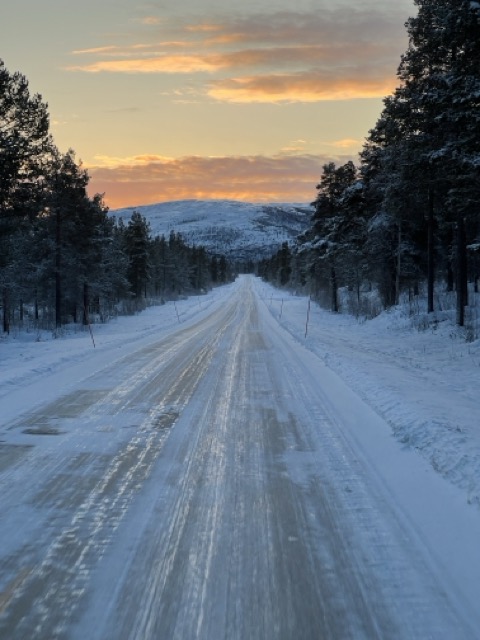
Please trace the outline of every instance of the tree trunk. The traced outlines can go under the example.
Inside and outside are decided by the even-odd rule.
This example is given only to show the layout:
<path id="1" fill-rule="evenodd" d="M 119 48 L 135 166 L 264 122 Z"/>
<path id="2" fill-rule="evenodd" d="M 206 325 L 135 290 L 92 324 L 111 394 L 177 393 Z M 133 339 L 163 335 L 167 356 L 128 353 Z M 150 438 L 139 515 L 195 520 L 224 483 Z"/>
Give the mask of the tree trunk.
<path id="1" fill-rule="evenodd" d="M 61 311 L 62 307 L 62 297 L 61 274 L 61 224 L 60 213 L 57 208 L 56 215 L 56 234 L 55 257 L 55 323 L 57 328 L 60 328 L 62 323 Z"/>
<path id="2" fill-rule="evenodd" d="M 10 320 L 9 297 L 9 292 L 7 287 L 3 287 L 3 292 L 2 299 L 3 303 L 3 332 L 9 334 L 10 332 Z"/>
<path id="3" fill-rule="evenodd" d="M 447 292 L 453 292 L 454 290 L 454 281 L 455 281 L 453 268 L 452 267 L 451 261 L 448 257 L 447 270 Z"/>
<path id="4" fill-rule="evenodd" d="M 455 264 L 454 266 L 455 259 L 454 255 L 456 251 L 456 247 L 455 243 L 456 241 L 455 233 L 456 229 L 454 225 L 449 225 L 444 239 L 444 243 L 442 247 L 442 252 L 445 257 L 446 263 L 445 267 L 446 269 L 446 290 L 449 294 L 455 290 Z"/>
<path id="5" fill-rule="evenodd" d="M 398 305 L 400 300 L 400 283 L 401 261 L 401 252 L 402 232 L 401 223 L 400 221 L 398 228 L 397 258 L 396 262 L 395 285 L 395 297 L 394 299 L 395 305 Z"/>
<path id="6" fill-rule="evenodd" d="M 463 327 L 465 323 L 465 307 L 468 303 L 467 261 L 467 256 L 465 230 L 465 220 L 460 216 L 457 225 L 457 263 L 456 310 L 456 316 L 457 324 Z"/>
<path id="7" fill-rule="evenodd" d="M 434 195 L 433 188 L 429 188 L 428 198 L 429 204 L 428 221 L 427 244 L 428 257 L 427 276 L 428 300 L 428 313 L 432 313 L 434 310 L 434 290 L 435 268 L 434 239 Z"/>
<path id="8" fill-rule="evenodd" d="M 85 326 L 89 324 L 88 310 L 89 308 L 89 287 L 87 282 L 84 282 L 83 289 L 83 309 L 82 324 Z"/>
<path id="9" fill-rule="evenodd" d="M 335 267 L 332 263 L 330 267 L 331 291 L 331 308 L 334 313 L 338 313 L 338 305 L 337 282 Z"/>

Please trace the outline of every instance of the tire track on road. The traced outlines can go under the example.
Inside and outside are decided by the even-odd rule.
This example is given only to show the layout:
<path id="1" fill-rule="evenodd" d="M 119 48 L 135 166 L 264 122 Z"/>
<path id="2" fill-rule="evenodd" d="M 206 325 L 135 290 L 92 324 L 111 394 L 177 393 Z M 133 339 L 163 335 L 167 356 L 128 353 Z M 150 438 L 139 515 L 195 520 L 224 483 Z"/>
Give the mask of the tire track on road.
<path id="1" fill-rule="evenodd" d="M 27 638 L 38 640 L 58 640 L 69 637 L 68 629 L 87 592 L 92 573 L 108 547 L 136 494 L 148 478 L 169 433 L 203 376 L 215 352 L 216 345 L 233 318 L 233 306 L 228 306 L 223 312 L 178 335 L 171 346 L 162 345 L 128 358 L 123 369 L 129 375 L 136 363 L 141 363 L 136 371 L 92 407 L 86 420 L 94 421 L 109 419 L 120 413 L 136 409 L 138 418 L 148 408 L 135 433 L 109 460 L 93 488 L 85 493 L 85 484 L 69 495 L 74 511 L 67 524 L 63 524 L 43 551 L 39 550 L 36 557 L 43 553 L 43 559 L 30 565 L 22 565 L 21 557 L 17 558 L 20 568 L 0 597 L 3 604 L 0 616 L 0 633 L 12 640 Z M 63 499 L 58 482 L 51 482 L 50 498 L 44 491 L 39 493 L 44 504 L 50 500 L 54 505 Z M 70 459 L 54 466 L 56 475 L 66 475 Z M 92 472 L 92 461 L 97 457 L 81 455 L 83 464 L 90 463 L 86 473 Z M 12 564 L 12 557 L 0 564 Z M 54 406 L 50 406 L 49 413 L 54 412 Z"/>

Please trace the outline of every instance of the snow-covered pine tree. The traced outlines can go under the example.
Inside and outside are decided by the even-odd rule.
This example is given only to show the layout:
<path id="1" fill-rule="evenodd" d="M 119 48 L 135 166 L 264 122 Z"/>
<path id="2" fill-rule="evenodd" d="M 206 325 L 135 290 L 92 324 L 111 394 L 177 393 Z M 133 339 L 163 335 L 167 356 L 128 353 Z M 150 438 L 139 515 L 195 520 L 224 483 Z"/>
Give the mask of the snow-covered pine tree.
<path id="1" fill-rule="evenodd" d="M 129 221 L 125 230 L 125 250 L 128 256 L 129 264 L 127 275 L 132 294 L 137 301 L 145 296 L 146 289 L 150 274 L 150 244 L 151 240 L 149 223 L 138 211 L 134 211 Z"/>
<path id="2" fill-rule="evenodd" d="M 370 136 L 363 154 L 364 172 L 376 186 L 384 213 L 392 214 L 385 197 L 387 193 L 399 192 L 402 181 L 417 198 L 413 205 L 411 195 L 393 216 L 398 221 L 408 221 L 402 228 L 412 237 L 411 224 L 419 225 L 409 213 L 422 208 L 426 231 L 425 238 L 429 299 L 429 310 L 433 310 L 434 250 L 434 231 L 438 247 L 447 247 L 443 261 L 444 265 L 448 263 L 448 253 L 456 254 L 458 317 L 459 324 L 463 324 L 463 309 L 465 304 L 466 272 L 461 266 L 465 261 L 465 247 L 478 223 L 480 171 L 480 4 L 471 0 L 415 0 L 419 13 L 407 22 L 409 46 L 400 63 L 398 74 L 401 84 L 392 96 L 386 98 L 384 110 Z M 457 241 L 451 244 L 454 240 L 453 227 L 458 230 Z"/>
<path id="3" fill-rule="evenodd" d="M 15 274 L 12 265 L 12 234 L 17 234 L 40 209 L 38 203 L 41 192 L 44 165 L 43 158 L 50 148 L 49 123 L 47 108 L 40 95 L 31 95 L 26 78 L 19 73 L 10 73 L 5 66 L 4 62 L 0 59 L 0 287 L 2 292 L 3 326 L 4 333 L 9 331 L 10 313 L 10 300 L 15 282 Z"/>
<path id="4" fill-rule="evenodd" d="M 333 162 L 323 166 L 323 173 L 317 188 L 317 196 L 313 204 L 315 211 L 313 217 L 313 241 L 318 258 L 328 269 L 330 281 L 331 305 L 332 311 L 339 312 L 338 297 L 339 275 L 344 266 L 342 259 L 348 251 L 350 236 L 356 225 L 354 218 L 356 211 L 352 206 L 348 206 L 348 202 L 352 205 L 352 200 L 348 201 L 347 194 L 350 189 L 350 199 L 353 195 L 352 188 L 358 181 L 357 169 L 351 161 L 337 168 Z"/>
<path id="5" fill-rule="evenodd" d="M 466 245 L 477 229 L 480 201 L 480 4 L 471 0 L 415 0 L 419 8 L 418 15 L 407 23 L 410 40 L 409 48 L 402 60 L 399 70 L 399 75 L 409 92 L 412 109 L 418 116 L 419 128 L 430 137 L 427 158 L 435 177 L 443 182 L 446 189 L 441 223 L 445 226 L 456 225 L 457 321 L 462 326 L 464 322 L 464 308 L 467 303 Z"/>

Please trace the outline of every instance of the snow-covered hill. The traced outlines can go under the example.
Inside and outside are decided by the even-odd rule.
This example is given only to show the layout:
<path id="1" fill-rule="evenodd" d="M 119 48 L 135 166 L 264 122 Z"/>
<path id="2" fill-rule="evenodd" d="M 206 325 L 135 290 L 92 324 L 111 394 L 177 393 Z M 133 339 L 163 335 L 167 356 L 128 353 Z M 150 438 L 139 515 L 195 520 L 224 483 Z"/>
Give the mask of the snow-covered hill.
<path id="1" fill-rule="evenodd" d="M 237 201 L 219 200 L 183 200 L 115 210 L 111 214 L 127 222 L 133 211 L 137 211 L 149 221 L 152 235 L 169 235 L 171 230 L 181 233 L 188 245 L 202 245 L 212 253 L 223 254 L 232 259 L 242 260 L 255 259 L 273 254 L 283 242 L 292 240 L 308 228 L 313 211 L 308 204 L 254 204 Z"/>

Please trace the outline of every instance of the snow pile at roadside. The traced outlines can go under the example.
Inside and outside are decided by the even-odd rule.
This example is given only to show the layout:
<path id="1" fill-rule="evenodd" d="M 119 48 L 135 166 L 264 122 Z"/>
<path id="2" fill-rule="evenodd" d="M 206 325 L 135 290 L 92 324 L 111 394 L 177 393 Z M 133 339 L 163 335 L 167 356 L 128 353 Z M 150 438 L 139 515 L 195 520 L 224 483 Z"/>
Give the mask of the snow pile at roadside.
<path id="1" fill-rule="evenodd" d="M 480 341 L 467 343 L 459 330 L 449 322 L 439 323 L 436 328 L 419 331 L 412 328 L 410 319 L 399 309 L 384 313 L 373 320 L 361 323 L 353 316 L 332 314 L 312 303 L 307 334 L 305 338 L 308 302 L 306 297 L 296 297 L 275 289 L 262 282 L 257 284 L 257 289 L 275 317 L 300 342 L 314 352 L 391 425 L 393 435 L 403 446 L 414 449 L 427 459 L 434 469 L 463 491 L 467 501 L 480 507 L 480 414 L 479 391 L 480 369 Z"/>

